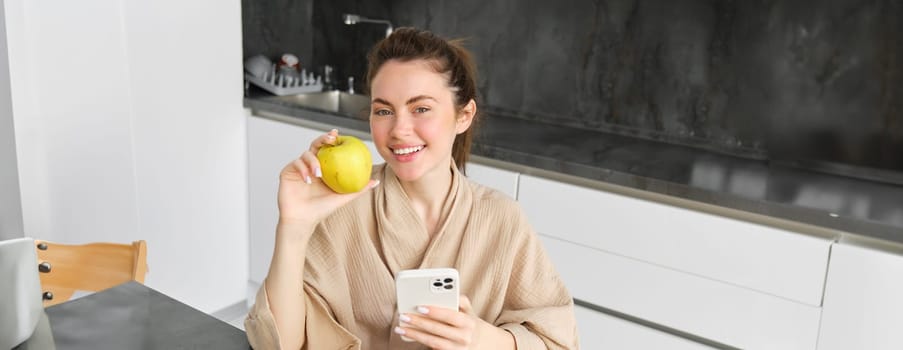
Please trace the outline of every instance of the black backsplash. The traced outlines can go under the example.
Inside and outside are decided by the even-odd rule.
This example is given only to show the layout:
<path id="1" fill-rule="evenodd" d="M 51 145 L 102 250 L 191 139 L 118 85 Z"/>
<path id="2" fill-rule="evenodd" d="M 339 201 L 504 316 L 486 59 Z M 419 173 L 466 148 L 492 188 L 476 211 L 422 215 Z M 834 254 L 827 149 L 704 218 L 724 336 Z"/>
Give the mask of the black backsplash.
<path id="1" fill-rule="evenodd" d="M 355 76 L 358 92 L 363 86 L 366 50 L 383 37 L 384 27 L 377 24 L 343 25 L 341 15 L 348 12 L 391 21 L 396 25 L 428 29 L 446 38 L 466 38 L 478 62 L 482 110 L 555 124 L 605 131 L 697 147 L 718 152 L 850 174 L 883 174 L 898 178 L 903 172 L 903 2 L 892 0 L 763 1 L 695 0 L 626 1 L 467 0 L 451 1 L 402 0 L 315 0 L 269 3 L 244 1 L 245 55 L 293 50 L 313 67 L 332 64 L 344 89 L 344 77 Z M 291 30 L 277 27 L 282 23 L 291 24 Z"/>
<path id="2" fill-rule="evenodd" d="M 309 0 L 242 0 L 243 53 L 245 58 L 260 54 L 264 55 L 275 61 L 284 53 L 291 53 L 297 55 L 302 66 L 313 67 L 313 47 L 311 18 L 313 11 L 313 2 Z"/>

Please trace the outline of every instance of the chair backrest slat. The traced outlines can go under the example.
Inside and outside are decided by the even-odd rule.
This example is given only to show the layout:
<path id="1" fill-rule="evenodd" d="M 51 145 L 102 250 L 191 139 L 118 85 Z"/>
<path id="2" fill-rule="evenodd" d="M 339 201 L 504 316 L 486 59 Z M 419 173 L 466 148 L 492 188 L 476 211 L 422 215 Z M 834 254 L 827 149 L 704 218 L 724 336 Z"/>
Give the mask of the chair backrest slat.
<path id="1" fill-rule="evenodd" d="M 128 281 L 134 280 L 143 283 L 147 271 L 146 256 L 146 241 L 137 241 L 130 244 L 102 243 L 95 243 L 79 245 L 72 245 L 41 241 L 35 241 L 36 245 L 42 243 L 46 244 L 46 249 L 37 249 L 38 263 L 46 262 L 50 264 L 50 271 L 39 274 L 43 291 L 53 293 L 53 299 L 44 301 L 45 307 L 68 300 L 75 291 L 89 291 L 94 292 L 109 288 Z"/>

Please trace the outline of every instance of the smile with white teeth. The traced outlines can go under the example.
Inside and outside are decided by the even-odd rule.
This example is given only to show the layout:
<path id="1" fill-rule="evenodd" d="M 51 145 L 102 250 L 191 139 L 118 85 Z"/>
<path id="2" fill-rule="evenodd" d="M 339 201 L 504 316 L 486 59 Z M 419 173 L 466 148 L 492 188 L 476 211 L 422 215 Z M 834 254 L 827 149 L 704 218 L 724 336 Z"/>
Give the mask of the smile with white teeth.
<path id="1" fill-rule="evenodd" d="M 406 148 L 396 149 L 392 149 L 393 153 L 397 155 L 404 155 L 412 153 L 417 152 L 423 149 L 425 147 L 422 145 L 420 146 L 410 147 Z"/>

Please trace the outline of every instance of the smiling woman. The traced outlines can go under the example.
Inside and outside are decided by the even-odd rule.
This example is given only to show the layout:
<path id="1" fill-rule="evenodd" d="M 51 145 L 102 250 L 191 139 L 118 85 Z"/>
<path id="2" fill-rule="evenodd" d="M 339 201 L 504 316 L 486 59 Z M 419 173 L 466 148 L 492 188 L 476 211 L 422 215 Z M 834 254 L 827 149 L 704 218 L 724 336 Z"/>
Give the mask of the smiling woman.
<path id="1" fill-rule="evenodd" d="M 408 40 L 382 41 L 369 55 L 368 83 L 375 102 L 388 103 L 383 97 L 375 95 L 375 91 L 382 91 L 386 94 L 393 92 L 379 89 L 389 86 L 417 91 L 417 88 L 425 88 L 434 95 L 413 95 L 412 99 L 431 99 L 436 103 L 453 108 L 452 113 L 460 113 L 467 119 L 458 121 L 465 124 L 462 131 L 458 131 L 455 137 L 452 153 L 458 167 L 464 172 L 475 128 L 471 124 L 477 120 L 476 99 L 476 70 L 469 52 L 461 46 L 461 41 L 445 41 L 428 32 L 402 28 L 401 35 L 406 36 Z M 387 76 L 412 78 L 417 77 L 419 81 L 397 82 L 385 82 L 378 86 L 377 74 L 388 70 L 399 71 L 380 74 L 385 81 Z M 410 76 L 404 73 L 415 73 Z M 450 113 L 444 110 L 440 113 Z"/>
<path id="2" fill-rule="evenodd" d="M 469 139 L 471 131 L 470 127 L 476 112 L 476 105 L 473 99 L 466 100 L 461 108 L 453 91 L 447 85 L 446 74 L 437 74 L 431 63 L 423 60 L 402 61 L 394 60 L 384 63 L 370 84 L 373 98 L 370 123 L 372 136 L 378 151 L 402 181 L 412 181 L 422 178 L 431 178 L 446 182 L 451 175 L 447 168 L 451 162 L 455 141 L 459 136 L 463 139 Z M 462 150 L 463 158 L 455 160 L 458 166 L 464 167 L 467 150 Z M 456 147 L 463 148 L 470 145 L 463 141 Z"/>
<path id="3" fill-rule="evenodd" d="M 278 200 L 280 216 L 271 268 L 244 325 L 254 348 L 313 349 L 572 349 L 578 347 L 573 301 L 518 204 L 502 194 L 468 180 L 463 174 L 477 114 L 475 72 L 469 54 L 456 42 L 450 42 L 423 31 L 403 27 L 378 44 L 369 55 L 370 124 L 374 145 L 387 163 L 374 167 L 370 185 L 360 192 L 340 195 L 328 189 L 320 179 L 322 163 L 313 155 L 323 146 L 336 144 L 340 135 L 334 130 L 313 140 L 309 149 L 285 166 L 280 176 Z M 415 313 L 396 313 L 395 275 L 406 269 L 452 268 L 458 271 L 459 309 L 420 304 Z"/>

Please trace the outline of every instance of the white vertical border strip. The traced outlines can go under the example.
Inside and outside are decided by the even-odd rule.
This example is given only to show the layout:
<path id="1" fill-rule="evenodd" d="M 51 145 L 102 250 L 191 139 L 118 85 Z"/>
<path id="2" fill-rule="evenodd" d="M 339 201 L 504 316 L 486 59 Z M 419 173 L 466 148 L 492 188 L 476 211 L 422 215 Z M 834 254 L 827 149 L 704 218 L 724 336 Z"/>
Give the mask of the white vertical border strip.
<path id="1" fill-rule="evenodd" d="M 24 236 L 24 230 L 19 182 L 17 154 L 14 117 L 12 105 L 9 52 L 7 41 L 6 17 L 5 2 L 0 7 L 0 240 L 7 240 Z"/>
<path id="2" fill-rule="evenodd" d="M 47 204 L 48 195 L 47 177 L 42 165 L 46 163 L 45 150 L 42 146 L 44 137 L 41 131 L 42 119 L 33 89 L 33 83 L 30 77 L 34 71 L 31 56 L 34 50 L 32 41 L 27 39 L 33 30 L 30 26 L 28 9 L 30 2 L 25 0 L 4 0 L 4 9 L 8 55 L 9 79 L 11 108 L 16 139 L 16 150 L 22 223 L 25 236 L 38 237 L 47 237 L 52 231 L 52 223 L 47 218 L 52 215 Z"/>

